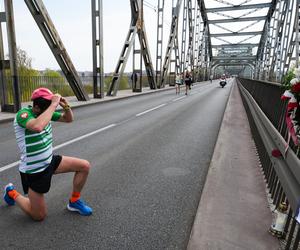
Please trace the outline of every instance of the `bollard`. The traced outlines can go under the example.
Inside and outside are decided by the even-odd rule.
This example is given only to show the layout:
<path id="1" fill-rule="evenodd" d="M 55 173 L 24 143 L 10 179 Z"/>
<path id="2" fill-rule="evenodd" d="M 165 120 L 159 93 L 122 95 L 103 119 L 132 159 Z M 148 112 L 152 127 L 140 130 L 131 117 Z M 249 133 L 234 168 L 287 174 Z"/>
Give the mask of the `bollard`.
<path id="1" fill-rule="evenodd" d="M 279 238 L 283 238 L 284 236 L 284 230 L 288 215 L 287 212 L 287 205 L 285 202 L 281 202 L 279 206 L 274 212 L 274 218 L 271 226 L 269 230 L 269 231 L 272 235 L 277 237 Z"/>

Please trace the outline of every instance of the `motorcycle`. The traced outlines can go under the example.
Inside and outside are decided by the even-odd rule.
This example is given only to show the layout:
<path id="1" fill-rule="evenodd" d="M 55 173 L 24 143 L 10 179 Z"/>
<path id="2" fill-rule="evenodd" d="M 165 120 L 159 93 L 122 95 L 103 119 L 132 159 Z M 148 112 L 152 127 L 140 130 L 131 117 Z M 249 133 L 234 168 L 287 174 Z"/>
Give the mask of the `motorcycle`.
<path id="1" fill-rule="evenodd" d="M 225 79 L 221 79 L 219 83 L 222 88 L 224 88 L 227 83 Z"/>

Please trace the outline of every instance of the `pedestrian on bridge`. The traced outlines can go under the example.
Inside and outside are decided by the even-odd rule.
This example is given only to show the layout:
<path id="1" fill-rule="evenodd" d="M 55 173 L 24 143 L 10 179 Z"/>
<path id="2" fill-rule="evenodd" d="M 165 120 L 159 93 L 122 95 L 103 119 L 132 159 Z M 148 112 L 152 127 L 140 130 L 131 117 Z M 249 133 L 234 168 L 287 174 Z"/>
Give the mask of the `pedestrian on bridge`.
<path id="1" fill-rule="evenodd" d="M 192 89 L 191 88 L 192 80 L 191 73 L 187 70 L 185 74 L 185 84 L 186 88 L 185 95 L 189 94 L 188 93 L 188 90 Z"/>
<path id="2" fill-rule="evenodd" d="M 56 121 L 69 123 L 73 121 L 73 113 L 66 99 L 58 94 L 53 94 L 48 88 L 37 88 L 32 94 L 33 105 L 22 109 L 15 115 L 14 126 L 17 143 L 20 150 L 20 163 L 19 168 L 24 194 L 29 196 L 24 196 L 17 192 L 12 182 L 5 186 L 4 201 L 11 206 L 17 203 L 22 210 L 34 220 L 39 221 L 43 220 L 46 216 L 47 212 L 44 196 L 50 189 L 52 175 L 70 172 L 74 172 L 73 185 L 73 191 L 67 206 L 68 210 L 77 212 L 82 215 L 91 215 L 93 210 L 80 199 L 80 194 L 89 174 L 90 164 L 87 160 L 72 157 L 57 155 L 53 155 L 52 142 L 52 132 L 51 121 Z M 64 112 L 57 112 L 56 109 L 60 105 Z"/>
<path id="3" fill-rule="evenodd" d="M 176 95 L 179 94 L 180 94 L 180 87 L 182 84 L 183 80 L 182 77 L 183 79 L 183 74 L 178 73 L 176 76 L 175 83 L 176 87 L 175 85 L 176 91 Z"/>

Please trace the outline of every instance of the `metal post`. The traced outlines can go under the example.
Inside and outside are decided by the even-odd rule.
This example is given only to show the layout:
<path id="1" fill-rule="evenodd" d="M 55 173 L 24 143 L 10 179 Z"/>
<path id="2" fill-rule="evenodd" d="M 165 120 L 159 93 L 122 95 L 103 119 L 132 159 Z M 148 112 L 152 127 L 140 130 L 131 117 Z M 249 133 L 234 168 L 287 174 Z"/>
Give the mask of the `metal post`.
<path id="1" fill-rule="evenodd" d="M 141 0 L 130 0 L 131 8 L 131 22 L 130 26 L 129 31 L 124 44 L 115 70 L 113 76 L 112 81 L 107 92 L 107 96 L 116 96 L 119 87 L 120 81 L 126 65 L 131 49 L 133 45 L 136 34 L 138 34 L 141 47 L 141 53 L 143 57 L 147 75 L 149 85 L 151 89 L 156 89 L 155 75 L 150 54 L 148 43 L 145 31 L 143 16 L 143 7 L 142 9 L 143 1 Z"/>
<path id="2" fill-rule="evenodd" d="M 92 30 L 93 62 L 93 88 L 94 98 L 104 98 L 104 73 L 103 50 L 103 9 L 102 0 L 92 0 Z M 98 28 L 98 33 L 97 30 L 97 26 Z"/>
<path id="3" fill-rule="evenodd" d="M 132 77 L 132 91 L 135 92 L 142 92 L 142 58 L 141 47 L 137 42 L 138 38 L 136 37 L 133 44 L 133 62 L 132 60 L 133 65 L 133 69 L 131 79 Z"/>
<path id="4" fill-rule="evenodd" d="M 186 63 L 185 59 L 186 49 L 186 37 L 187 19 L 187 8 L 188 0 L 184 0 L 183 11 L 183 16 L 182 33 L 181 51 L 181 72 L 184 72 L 186 69 Z"/>
<path id="5" fill-rule="evenodd" d="M 282 49 L 280 57 L 281 58 L 280 65 L 280 73 L 281 77 L 280 80 L 281 80 L 283 75 L 286 73 L 284 69 L 285 67 L 285 62 L 287 61 L 288 55 L 288 50 L 290 39 L 289 40 L 291 32 L 293 32 L 292 20 L 292 16 L 294 4 L 295 0 L 291 0 L 287 2 L 287 8 L 286 13 L 284 19 L 285 22 L 283 35 L 282 40 Z"/>
<path id="6" fill-rule="evenodd" d="M 162 76 L 160 85 L 163 87 L 165 86 L 165 81 L 167 77 L 167 72 L 169 68 L 170 58 L 173 47 L 175 43 L 176 33 L 176 32 L 178 25 L 178 21 L 180 9 L 182 1 L 183 0 L 177 0 L 175 15 L 173 15 L 172 20 L 170 34 L 169 36 L 167 48 L 162 69 Z"/>
<path id="7" fill-rule="evenodd" d="M 297 69 L 299 66 L 299 59 L 300 55 L 299 46 L 300 40 L 299 36 L 300 30 L 300 0 L 297 0 L 296 13 L 295 17 L 296 19 L 296 32 L 295 30 L 296 34 L 295 40 L 296 46 L 295 44 L 296 48 L 296 61 L 295 65 Z"/>
<path id="8" fill-rule="evenodd" d="M 162 67 L 162 60 L 163 40 L 163 31 L 164 11 L 164 4 L 165 0 L 158 0 L 157 15 L 157 38 L 156 57 L 156 79 L 157 87 L 160 88 L 161 75 Z"/>
<path id="9" fill-rule="evenodd" d="M 175 80 L 176 74 L 179 74 L 180 70 L 180 60 L 179 55 L 178 36 L 178 21 L 174 32 L 175 39 L 174 37 L 174 45 L 171 54 L 169 69 L 169 86 L 175 86 Z M 176 6 L 174 1 L 173 0 L 172 7 L 172 19 L 175 14 L 176 16 Z"/>
<path id="10" fill-rule="evenodd" d="M 7 112 L 9 111 L 13 113 L 14 109 L 13 105 L 8 104 L 7 91 L 7 84 L 5 76 L 5 69 L 10 69 L 9 60 L 5 60 L 4 48 L 3 44 L 3 40 L 2 25 L 0 25 L 0 91 L 1 97 L 0 95 L 1 106 L 1 110 Z M 0 14 L 1 20 L 0 24 L 2 24 L 4 22 L 6 22 L 6 16 L 5 12 L 1 12 Z"/>
<path id="11" fill-rule="evenodd" d="M 14 105 L 14 112 L 17 112 L 21 107 L 21 101 L 19 84 L 18 80 L 17 59 L 17 53 L 16 42 L 15 31 L 14 22 L 13 5 L 12 0 L 5 0 L 6 17 L 7 29 L 8 49 L 9 49 L 10 61 L 11 76 L 13 85 Z"/>
<path id="12" fill-rule="evenodd" d="M 198 80 L 197 81 L 199 80 L 199 70 L 200 70 L 198 62 L 199 49 L 200 31 L 200 8 L 197 8 L 197 3 L 196 1 L 195 12 L 196 10 L 195 25 L 195 43 L 193 57 L 194 55 L 194 62 L 195 74 L 194 78 Z"/>

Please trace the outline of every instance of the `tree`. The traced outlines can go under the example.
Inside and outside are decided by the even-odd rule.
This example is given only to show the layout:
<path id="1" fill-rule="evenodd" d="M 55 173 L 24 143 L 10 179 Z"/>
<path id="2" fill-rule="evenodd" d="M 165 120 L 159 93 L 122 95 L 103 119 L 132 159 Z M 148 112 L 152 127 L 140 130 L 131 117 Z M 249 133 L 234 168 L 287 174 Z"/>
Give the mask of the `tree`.
<path id="1" fill-rule="evenodd" d="M 63 78 L 59 72 L 52 70 L 47 68 L 44 72 L 43 75 L 45 77 L 52 77 Z"/>
<path id="2" fill-rule="evenodd" d="M 32 58 L 30 58 L 25 50 L 23 50 L 19 47 L 17 47 L 17 63 L 19 68 L 25 68 L 29 69 L 32 68 Z"/>
<path id="3" fill-rule="evenodd" d="M 19 76 L 24 77 L 35 77 L 40 75 L 38 71 L 32 68 L 32 58 L 30 58 L 25 50 L 23 50 L 19 47 L 17 47 L 17 62 L 18 72 Z"/>

